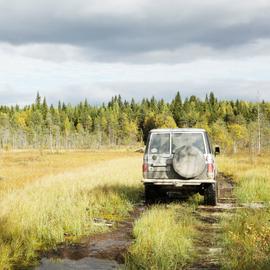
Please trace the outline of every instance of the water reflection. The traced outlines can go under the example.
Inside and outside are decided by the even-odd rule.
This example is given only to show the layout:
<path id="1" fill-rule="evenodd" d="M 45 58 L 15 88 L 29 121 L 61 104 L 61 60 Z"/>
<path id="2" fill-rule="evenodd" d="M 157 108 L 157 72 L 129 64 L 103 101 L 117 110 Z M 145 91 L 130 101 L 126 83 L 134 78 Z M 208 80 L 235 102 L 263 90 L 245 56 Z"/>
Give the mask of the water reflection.
<path id="1" fill-rule="evenodd" d="M 79 260 L 61 259 L 54 260 L 56 259 L 49 259 L 43 258 L 40 265 L 33 270 L 77 270 L 75 269 L 82 270 L 107 270 L 118 269 L 120 265 L 115 261 L 111 260 L 101 259 L 91 257 L 87 257 Z"/>

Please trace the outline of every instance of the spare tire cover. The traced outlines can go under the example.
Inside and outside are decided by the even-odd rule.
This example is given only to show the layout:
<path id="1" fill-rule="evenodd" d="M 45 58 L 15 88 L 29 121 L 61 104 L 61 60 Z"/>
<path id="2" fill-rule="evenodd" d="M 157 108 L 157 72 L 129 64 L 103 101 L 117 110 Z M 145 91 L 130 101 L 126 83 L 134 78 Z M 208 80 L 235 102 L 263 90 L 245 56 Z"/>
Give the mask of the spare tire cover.
<path id="1" fill-rule="evenodd" d="M 173 159 L 173 167 L 177 174 L 184 178 L 191 179 L 189 178 L 194 178 L 202 174 L 206 166 L 206 164 L 204 156 L 202 152 L 197 148 L 193 146 L 183 146 L 177 149 L 176 150 Z"/>

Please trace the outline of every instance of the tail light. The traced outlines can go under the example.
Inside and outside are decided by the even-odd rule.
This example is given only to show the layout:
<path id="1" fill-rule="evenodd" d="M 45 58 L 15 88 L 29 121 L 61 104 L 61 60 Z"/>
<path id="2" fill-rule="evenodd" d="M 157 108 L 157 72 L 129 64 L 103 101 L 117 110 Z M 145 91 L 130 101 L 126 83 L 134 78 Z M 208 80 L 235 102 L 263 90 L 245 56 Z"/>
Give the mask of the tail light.
<path id="1" fill-rule="evenodd" d="M 148 172 L 148 164 L 146 163 L 144 163 L 142 168 L 144 173 L 147 172 Z"/>
<path id="2" fill-rule="evenodd" d="M 213 173 L 214 171 L 214 167 L 213 163 L 208 163 L 207 166 L 207 172 L 209 173 Z"/>
<path id="3" fill-rule="evenodd" d="M 212 157 L 208 155 L 209 156 L 206 156 L 207 172 L 208 179 L 209 178 L 213 179 L 214 177 L 214 169 L 215 171 L 213 159 Z"/>
<path id="4" fill-rule="evenodd" d="M 207 163 L 207 174 L 208 178 L 214 178 L 214 164 L 212 163 Z"/>

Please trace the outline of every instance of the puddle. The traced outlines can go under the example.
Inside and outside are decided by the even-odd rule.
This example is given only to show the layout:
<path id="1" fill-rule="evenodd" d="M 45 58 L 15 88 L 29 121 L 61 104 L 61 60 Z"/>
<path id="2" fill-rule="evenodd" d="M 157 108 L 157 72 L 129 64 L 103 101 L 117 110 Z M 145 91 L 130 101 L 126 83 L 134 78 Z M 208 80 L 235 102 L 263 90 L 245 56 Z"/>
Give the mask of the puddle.
<path id="1" fill-rule="evenodd" d="M 100 259 L 91 257 L 87 257 L 79 260 L 63 259 L 56 259 L 58 260 L 51 259 L 47 259 L 45 258 L 41 260 L 41 265 L 33 269 L 36 270 L 73 270 L 71 269 L 77 270 L 75 269 L 82 270 L 88 270 L 92 269 L 99 270 L 108 270 L 117 269 L 121 266 L 116 261 L 110 260 Z"/>
<path id="2" fill-rule="evenodd" d="M 116 228 L 111 231 L 83 238 L 78 244 L 67 245 L 63 244 L 58 246 L 57 250 L 50 251 L 43 255 L 40 266 L 33 269 L 35 270 L 59 270 L 78 269 L 82 270 L 87 269 L 97 269 L 105 270 L 118 269 L 124 262 L 124 257 L 127 250 L 133 239 L 132 232 L 134 222 L 145 208 L 141 205 L 135 208 L 135 210 L 131 213 L 129 218 L 117 224 Z"/>

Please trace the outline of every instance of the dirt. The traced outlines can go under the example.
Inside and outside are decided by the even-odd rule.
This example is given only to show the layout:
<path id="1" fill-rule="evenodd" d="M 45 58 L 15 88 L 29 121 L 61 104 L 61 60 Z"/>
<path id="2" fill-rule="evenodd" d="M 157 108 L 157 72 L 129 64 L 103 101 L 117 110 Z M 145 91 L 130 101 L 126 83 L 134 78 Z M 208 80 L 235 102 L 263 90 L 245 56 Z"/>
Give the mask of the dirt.
<path id="1" fill-rule="evenodd" d="M 219 192 L 218 197 L 218 202 L 217 206 L 199 206 L 195 214 L 199 221 L 200 221 L 200 225 L 198 225 L 197 229 L 199 233 L 195 242 L 195 249 L 197 256 L 194 263 L 186 269 L 190 270 L 217 270 L 221 269 L 220 260 L 220 255 L 222 251 L 220 244 L 220 238 L 222 231 L 220 224 L 221 219 L 226 215 L 231 215 L 238 207 L 232 193 L 233 189 L 233 180 L 228 176 L 223 175 L 225 174 L 220 174 L 218 178 L 218 188 Z"/>

